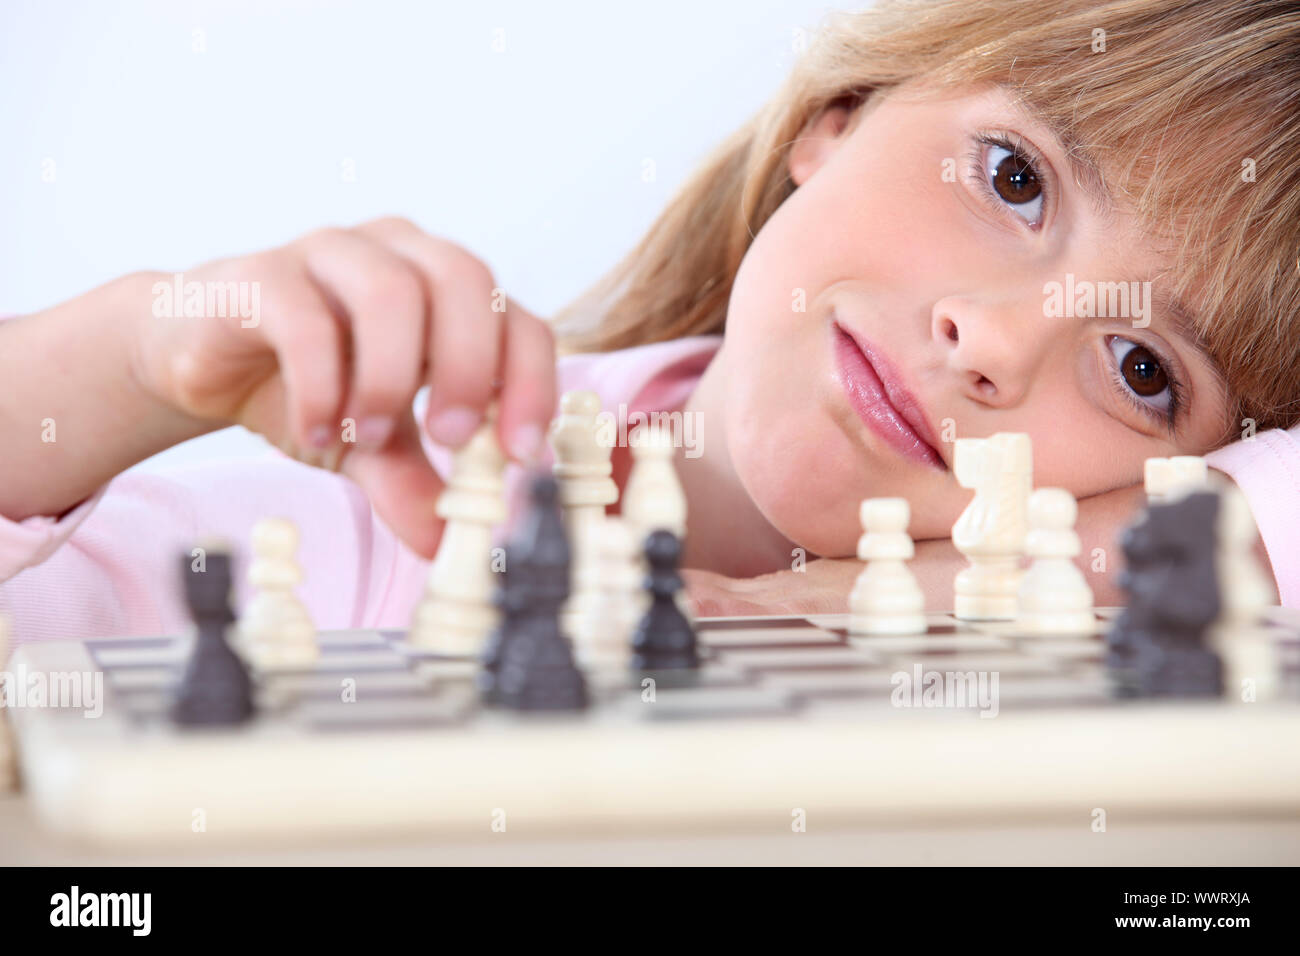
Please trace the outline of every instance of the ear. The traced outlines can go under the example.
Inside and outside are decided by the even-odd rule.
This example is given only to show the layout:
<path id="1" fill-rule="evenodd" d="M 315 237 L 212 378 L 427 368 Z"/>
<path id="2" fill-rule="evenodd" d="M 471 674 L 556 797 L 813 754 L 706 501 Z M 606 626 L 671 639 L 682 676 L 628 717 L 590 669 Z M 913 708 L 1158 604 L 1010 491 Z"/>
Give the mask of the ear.
<path id="1" fill-rule="evenodd" d="M 855 110 L 853 102 L 846 100 L 837 100 L 824 109 L 805 129 L 791 147 L 788 161 L 790 177 L 797 187 L 802 185 L 836 152 L 852 129 Z"/>

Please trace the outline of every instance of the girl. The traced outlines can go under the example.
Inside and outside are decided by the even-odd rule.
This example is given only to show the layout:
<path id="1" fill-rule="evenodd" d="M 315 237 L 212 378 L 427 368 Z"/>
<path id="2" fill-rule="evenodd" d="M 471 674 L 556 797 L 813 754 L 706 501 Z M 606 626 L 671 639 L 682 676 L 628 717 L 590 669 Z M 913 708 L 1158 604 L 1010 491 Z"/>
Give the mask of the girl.
<path id="1" fill-rule="evenodd" d="M 953 439 L 1015 430 L 1032 436 L 1036 485 L 1062 485 L 1080 499 L 1085 552 L 1112 545 L 1137 500 L 1145 458 L 1206 452 L 1250 497 L 1285 603 L 1300 601 L 1294 537 L 1300 530 L 1300 447 L 1292 428 L 1300 415 L 1300 110 L 1300 11 L 1276 0 L 1063 0 L 1029 18 L 1017 0 L 884 0 L 875 9 L 830 17 L 777 96 L 704 164 L 624 262 L 556 320 L 566 355 L 557 365 L 550 326 L 500 294 L 487 268 L 468 252 L 398 219 L 318 232 L 276 250 L 192 269 L 185 281 L 258 283 L 258 317 L 158 318 L 151 307 L 161 275 L 130 275 L 63 305 L 0 326 L 6 477 L 0 485 L 0 593 L 20 639 L 177 631 L 185 618 L 171 579 L 175 551 L 212 530 L 242 542 L 256 517 L 282 512 L 301 525 L 308 581 L 301 592 L 321 627 L 406 626 L 441 531 L 432 510 L 442 482 L 422 446 L 421 429 L 444 451 L 464 444 L 497 396 L 499 439 L 517 465 L 537 462 L 558 389 L 595 388 L 609 409 L 680 411 L 699 421 L 700 454 L 677 458 L 690 508 L 687 566 L 702 611 L 841 608 L 854 575 L 858 501 L 874 495 L 909 499 L 920 574 L 935 607 L 949 604 L 955 555 L 945 537 L 970 495 L 951 475 Z M 168 479 L 120 472 L 173 443 L 235 423 L 261 433 L 288 454 L 252 467 L 243 462 L 179 471 Z M 1101 603 L 1116 601 L 1114 559 L 1088 564 Z M 417 422 L 408 409 L 423 384 L 430 394 Z M 616 478 L 626 478 L 627 449 L 615 448 Z"/>

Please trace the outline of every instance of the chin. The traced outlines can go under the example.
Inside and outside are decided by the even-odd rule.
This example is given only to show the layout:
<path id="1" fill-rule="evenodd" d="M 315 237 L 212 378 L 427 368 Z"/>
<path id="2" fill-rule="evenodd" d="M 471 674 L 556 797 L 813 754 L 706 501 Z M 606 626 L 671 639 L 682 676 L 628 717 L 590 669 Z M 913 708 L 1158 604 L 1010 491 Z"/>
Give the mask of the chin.
<path id="1" fill-rule="evenodd" d="M 809 420 L 807 415 L 795 416 L 787 415 L 766 419 L 761 415 L 750 416 L 728 428 L 728 452 L 743 488 L 765 519 L 787 540 L 815 555 L 841 557 L 854 554 L 860 530 L 858 523 L 860 476 L 855 479 L 849 466 L 855 459 L 853 450 L 839 430 Z M 775 427 L 759 424 L 765 421 L 779 422 Z"/>

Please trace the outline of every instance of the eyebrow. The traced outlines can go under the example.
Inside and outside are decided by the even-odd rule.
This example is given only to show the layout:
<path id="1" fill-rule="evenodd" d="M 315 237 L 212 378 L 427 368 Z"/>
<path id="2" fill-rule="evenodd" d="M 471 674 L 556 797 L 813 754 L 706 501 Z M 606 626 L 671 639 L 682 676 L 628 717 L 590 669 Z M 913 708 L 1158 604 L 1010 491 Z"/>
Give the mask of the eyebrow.
<path id="1" fill-rule="evenodd" d="M 1178 297 L 1167 289 L 1157 289 L 1157 281 L 1152 281 L 1151 303 L 1152 309 L 1165 317 L 1174 332 L 1186 341 L 1208 354 L 1203 338 L 1199 331 L 1191 309 Z"/>
<path id="2" fill-rule="evenodd" d="M 1065 142 L 1059 134 L 1053 133 L 1070 167 L 1070 171 L 1075 183 L 1091 203 L 1099 218 L 1108 221 L 1115 213 L 1116 207 L 1113 197 L 1106 187 L 1098 166 L 1080 145 Z"/>
<path id="3" fill-rule="evenodd" d="M 1098 217 L 1103 220 L 1109 220 L 1115 215 L 1117 207 L 1114 198 L 1105 185 L 1100 166 L 1092 152 L 1081 143 L 1068 137 L 1053 125 L 1045 115 L 1019 91 L 1004 86 L 1003 88 L 1010 96 L 1014 107 L 1049 134 L 1060 152 L 1065 156 L 1073 182 L 1089 201 Z"/>
<path id="4" fill-rule="evenodd" d="M 1203 359 L 1211 380 L 1211 386 L 1224 392 L 1226 398 L 1227 381 L 1224 369 L 1210 350 L 1194 319 L 1194 314 L 1181 299 L 1166 289 L 1157 289 L 1157 280 L 1153 279 L 1150 306 L 1153 313 L 1162 316 L 1172 328 L 1173 333 L 1198 352 Z"/>

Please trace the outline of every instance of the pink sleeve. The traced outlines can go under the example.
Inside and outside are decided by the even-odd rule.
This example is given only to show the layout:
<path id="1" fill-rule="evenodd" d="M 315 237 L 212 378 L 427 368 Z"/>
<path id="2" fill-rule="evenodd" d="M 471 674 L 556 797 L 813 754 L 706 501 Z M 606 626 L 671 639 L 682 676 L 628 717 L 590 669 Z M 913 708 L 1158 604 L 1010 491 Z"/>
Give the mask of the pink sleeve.
<path id="1" fill-rule="evenodd" d="M 1208 465 L 1230 476 L 1247 498 L 1257 524 L 1273 570 L 1281 603 L 1288 607 L 1300 607 L 1300 425 L 1288 430 L 1267 430 L 1206 455 Z"/>
<path id="2" fill-rule="evenodd" d="M 59 520 L 37 518 L 18 523 L 0 519 L 0 557 L 9 576 L 0 585 L 0 610 L 10 617 L 14 641 L 180 633 L 189 624 L 180 589 L 179 558 L 207 538 L 222 538 L 233 547 L 235 575 L 234 603 L 237 610 L 248 597 L 246 545 L 253 523 L 266 515 L 283 515 L 298 524 L 302 539 L 299 555 L 306 579 L 298 592 L 320 628 L 405 626 L 423 585 L 427 563 L 404 547 L 374 514 L 363 492 L 347 479 L 274 454 L 261 459 L 207 463 L 160 474 L 126 473 L 117 477 L 98 495 Z"/>
<path id="3" fill-rule="evenodd" d="M 59 518 L 37 516 L 16 523 L 0 514 L 0 582 L 6 581 L 25 569 L 40 563 L 61 546 L 93 511 L 106 490 L 106 486 Z"/>
<path id="4" fill-rule="evenodd" d="M 617 415 L 621 404 L 629 410 L 659 410 L 673 408 L 678 401 L 684 401 L 717 351 L 722 341 L 721 336 L 695 336 L 608 353 L 588 353 L 566 356 L 560 360 L 558 370 L 560 390 L 589 389 L 600 395 L 604 411 Z"/>

